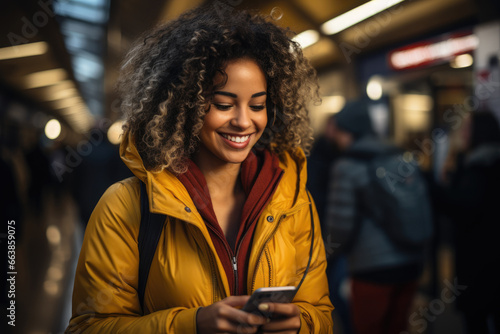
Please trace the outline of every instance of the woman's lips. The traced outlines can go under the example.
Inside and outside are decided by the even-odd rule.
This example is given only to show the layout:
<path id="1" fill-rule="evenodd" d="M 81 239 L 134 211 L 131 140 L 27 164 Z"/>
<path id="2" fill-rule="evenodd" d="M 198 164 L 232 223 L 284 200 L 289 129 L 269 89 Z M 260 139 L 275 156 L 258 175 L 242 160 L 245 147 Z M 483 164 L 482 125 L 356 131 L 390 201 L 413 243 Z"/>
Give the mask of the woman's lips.
<path id="1" fill-rule="evenodd" d="M 245 135 L 233 135 L 221 133 L 219 133 L 219 134 L 225 143 L 232 148 L 238 149 L 242 149 L 246 147 L 249 144 L 251 135 L 253 134 Z"/>

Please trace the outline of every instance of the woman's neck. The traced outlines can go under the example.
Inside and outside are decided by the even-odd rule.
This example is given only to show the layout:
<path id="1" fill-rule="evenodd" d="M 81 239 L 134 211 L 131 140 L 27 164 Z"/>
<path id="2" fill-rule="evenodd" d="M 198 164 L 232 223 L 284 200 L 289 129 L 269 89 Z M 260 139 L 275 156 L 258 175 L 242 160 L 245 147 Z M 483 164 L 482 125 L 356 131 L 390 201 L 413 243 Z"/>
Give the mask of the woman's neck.
<path id="1" fill-rule="evenodd" d="M 217 201 L 231 198 L 243 191 L 243 188 L 239 177 L 240 173 L 241 165 L 240 163 L 229 163 L 222 161 L 215 161 L 211 159 L 204 159 L 200 157 L 194 157 L 193 161 L 194 161 L 204 175 L 212 201 Z"/>

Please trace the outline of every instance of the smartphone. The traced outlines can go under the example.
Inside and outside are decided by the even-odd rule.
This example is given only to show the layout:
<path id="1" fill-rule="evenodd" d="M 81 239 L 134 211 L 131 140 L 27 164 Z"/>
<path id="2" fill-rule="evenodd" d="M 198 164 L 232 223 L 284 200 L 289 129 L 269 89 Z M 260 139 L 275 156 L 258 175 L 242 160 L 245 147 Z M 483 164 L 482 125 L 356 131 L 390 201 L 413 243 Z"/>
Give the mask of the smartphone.
<path id="1" fill-rule="evenodd" d="M 268 312 L 263 312 L 258 309 L 258 306 L 263 303 L 269 302 L 274 303 L 291 303 L 297 291 L 296 287 L 292 286 L 282 286 L 280 287 L 266 287 L 260 288 L 255 291 L 242 309 L 244 311 L 268 317 L 273 316 Z"/>

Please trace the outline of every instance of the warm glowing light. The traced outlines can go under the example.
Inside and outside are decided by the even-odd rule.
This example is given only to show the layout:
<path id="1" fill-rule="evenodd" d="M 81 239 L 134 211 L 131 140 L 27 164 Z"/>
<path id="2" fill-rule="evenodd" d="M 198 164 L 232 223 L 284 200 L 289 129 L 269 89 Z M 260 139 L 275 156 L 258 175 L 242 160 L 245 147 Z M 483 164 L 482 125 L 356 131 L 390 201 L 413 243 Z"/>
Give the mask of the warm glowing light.
<path id="1" fill-rule="evenodd" d="M 366 90 L 368 97 L 372 100 L 378 100 L 382 97 L 383 93 L 382 79 L 377 76 L 373 76 L 369 81 L 367 85 Z"/>
<path id="2" fill-rule="evenodd" d="M 372 0 L 347 12 L 332 19 L 324 23 L 321 28 L 324 33 L 328 35 L 332 35 L 344 30 L 360 22 L 385 10 L 405 0 Z"/>
<path id="3" fill-rule="evenodd" d="M 430 111 L 432 108 L 433 104 L 433 100 L 431 96 L 418 94 L 407 94 L 403 95 L 404 100 L 403 101 L 403 108 L 408 111 Z"/>
<path id="4" fill-rule="evenodd" d="M 87 108 L 80 108 L 78 112 L 74 112 L 68 113 L 65 117 L 68 121 L 73 129 L 78 132 L 83 134 L 90 130 L 94 123 L 95 123 L 95 119 L 92 115 Z"/>
<path id="5" fill-rule="evenodd" d="M 68 108 L 76 106 L 82 106 L 85 104 L 80 96 L 73 96 L 71 97 L 54 101 L 52 103 L 53 108 L 56 109 L 61 109 Z"/>
<path id="6" fill-rule="evenodd" d="M 121 138 L 123 131 L 122 127 L 123 125 L 123 121 L 118 121 L 114 123 L 113 123 L 108 130 L 107 135 L 108 139 L 112 144 L 116 145 L 120 144 L 122 138 Z"/>
<path id="7" fill-rule="evenodd" d="M 455 59 L 450 62 L 450 66 L 454 68 L 463 68 L 471 66 L 473 63 L 473 59 L 472 55 L 468 54 L 463 54 L 456 57 L 455 58 Z"/>
<path id="8" fill-rule="evenodd" d="M 339 112 L 344 106 L 345 104 L 345 99 L 343 96 L 339 95 L 331 95 L 333 96 L 328 96 L 322 97 L 322 108 L 325 112 L 330 114 Z"/>
<path id="9" fill-rule="evenodd" d="M 74 84 L 72 80 L 64 80 L 53 85 L 49 86 L 43 88 L 44 92 L 44 94 L 50 96 L 46 99 L 51 101 L 50 97 L 56 94 L 61 91 L 64 91 L 70 89 L 76 89 Z M 56 99 L 51 99 L 54 100 Z"/>
<path id="10" fill-rule="evenodd" d="M 19 58 L 33 56 L 41 55 L 46 53 L 48 49 L 48 44 L 45 42 L 37 42 L 35 43 L 31 43 L 2 48 L 0 48 L 0 60 L 3 60 Z"/>
<path id="11" fill-rule="evenodd" d="M 319 41 L 320 37 L 319 32 L 315 30 L 307 30 L 297 35 L 293 38 L 294 41 L 300 44 L 303 49 L 308 47 L 314 44 Z"/>
<path id="12" fill-rule="evenodd" d="M 50 119 L 45 126 L 45 134 L 49 139 L 53 140 L 57 138 L 58 138 L 61 133 L 61 125 L 59 121 L 55 119 Z"/>
<path id="13" fill-rule="evenodd" d="M 64 275 L 63 271 L 60 267 L 52 266 L 48 268 L 47 276 L 52 280 L 57 281 L 62 279 Z"/>
<path id="14" fill-rule="evenodd" d="M 62 115 L 66 117 L 67 116 L 77 115 L 86 113 L 87 112 L 84 106 L 80 105 L 76 105 L 68 108 L 59 109 L 58 112 Z"/>
<path id="15" fill-rule="evenodd" d="M 33 73 L 26 76 L 22 79 L 24 88 L 28 89 L 41 87 L 53 85 L 59 83 L 67 78 L 67 74 L 65 70 L 61 68 L 56 69 L 48 70 Z"/>
<path id="16" fill-rule="evenodd" d="M 52 295 L 57 295 L 59 291 L 59 287 L 58 283 L 52 280 L 48 280 L 44 282 L 44 289 L 47 294 Z"/>
<path id="17" fill-rule="evenodd" d="M 74 88 L 68 88 L 70 89 L 66 89 L 57 91 L 56 90 L 53 94 L 46 97 L 45 101 L 53 101 L 60 100 L 76 96 L 78 95 L 78 91 Z"/>
<path id="18" fill-rule="evenodd" d="M 431 96 L 426 95 L 414 94 L 406 94 L 402 96 L 403 100 L 402 107 L 404 111 L 404 119 L 407 129 L 414 131 L 420 131 L 426 128 L 430 121 L 430 112 L 432 108 L 433 104 L 433 100 Z"/>
<path id="19" fill-rule="evenodd" d="M 47 227 L 46 232 L 46 236 L 50 244 L 55 245 L 56 245 L 60 244 L 61 240 L 61 234 L 59 228 L 53 225 L 51 225 Z"/>

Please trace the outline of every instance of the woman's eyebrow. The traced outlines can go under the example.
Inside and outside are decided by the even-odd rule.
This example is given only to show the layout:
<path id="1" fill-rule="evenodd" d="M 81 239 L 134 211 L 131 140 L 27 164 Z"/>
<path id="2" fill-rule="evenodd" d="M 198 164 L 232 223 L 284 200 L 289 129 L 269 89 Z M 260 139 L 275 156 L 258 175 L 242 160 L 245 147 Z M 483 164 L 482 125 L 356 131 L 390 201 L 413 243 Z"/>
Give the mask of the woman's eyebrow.
<path id="1" fill-rule="evenodd" d="M 237 95 L 236 94 L 224 91 L 217 91 L 213 93 L 215 94 L 213 95 L 222 95 L 234 98 L 237 98 Z"/>
<path id="2" fill-rule="evenodd" d="M 213 93 L 215 94 L 213 95 L 222 95 L 234 98 L 237 98 L 238 96 L 236 94 L 224 91 L 217 91 Z M 260 92 L 259 92 L 252 95 L 251 98 L 259 97 L 260 96 L 266 95 L 268 94 L 264 91 Z"/>
<path id="3" fill-rule="evenodd" d="M 268 94 L 264 91 L 256 93 L 251 96 L 253 98 L 265 95 L 266 95 Z"/>

